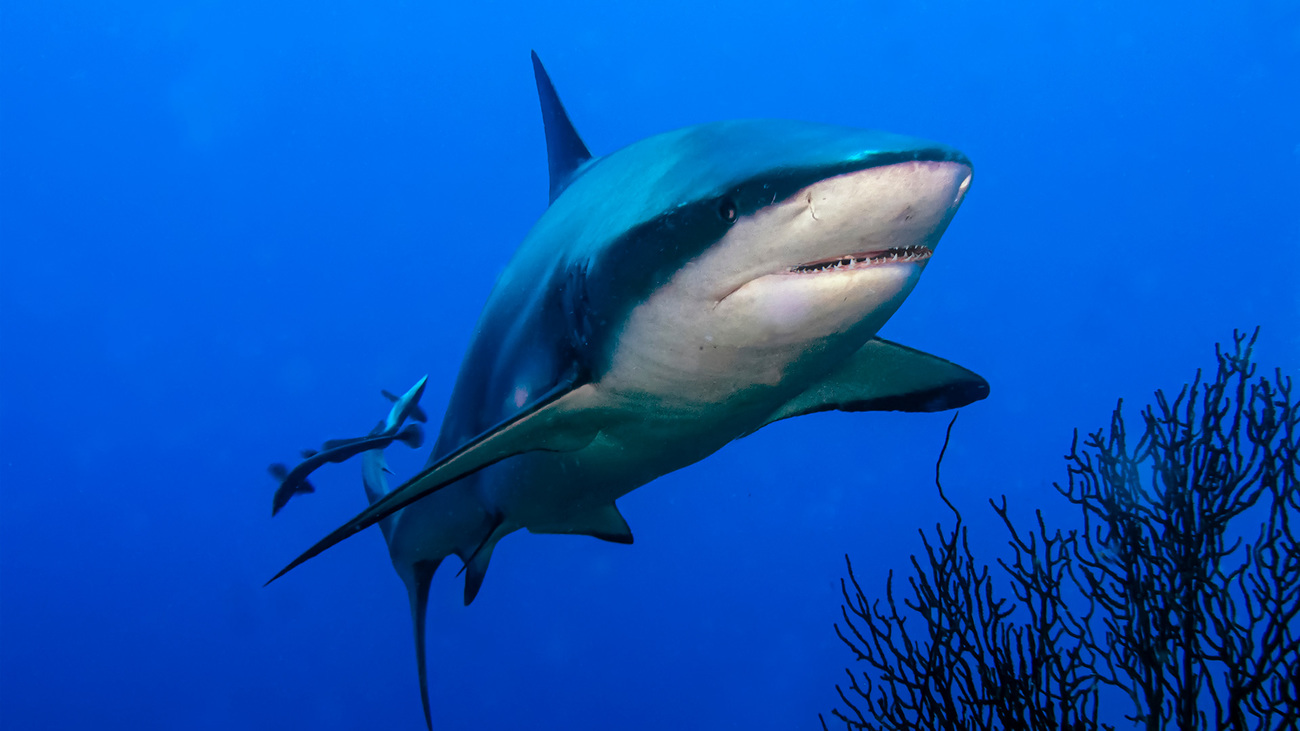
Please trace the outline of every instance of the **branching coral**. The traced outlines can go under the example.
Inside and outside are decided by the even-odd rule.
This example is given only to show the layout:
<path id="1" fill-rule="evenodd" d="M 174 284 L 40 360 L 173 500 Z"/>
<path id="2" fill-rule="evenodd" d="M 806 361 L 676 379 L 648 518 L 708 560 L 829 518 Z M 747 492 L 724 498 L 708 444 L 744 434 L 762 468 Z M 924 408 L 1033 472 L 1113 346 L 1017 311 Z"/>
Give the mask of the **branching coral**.
<path id="1" fill-rule="evenodd" d="M 1049 527 L 1040 510 L 1028 530 L 1014 524 L 1005 497 L 989 503 L 1008 531 L 1010 557 L 996 561 L 996 569 L 976 561 L 961 514 L 945 496 L 936 465 L 938 492 L 956 517 L 954 527 L 921 534 L 924 556 L 913 556 L 907 590 L 896 593 L 892 571 L 882 599 L 869 600 L 848 562 L 838 634 L 865 671 L 846 670 L 848 683 L 836 687 L 844 707 L 831 712 L 847 729 L 1099 729 L 1125 719 L 1142 728 L 1153 729 L 1300 729 L 1300 415 L 1289 378 L 1259 376 L 1251 354 L 1259 331 L 1249 336 L 1235 334 L 1231 352 L 1216 347 L 1217 369 L 1212 382 L 1198 375 L 1171 400 L 1162 390 L 1141 414 L 1143 431 L 1134 443 L 1128 433 L 1119 402 L 1108 428 L 1075 438 L 1067 458 L 1068 480 L 1054 487 L 1078 510 L 1079 522 L 1071 531 Z M 1129 698 L 1129 712 L 1104 710 L 1104 697 Z"/>

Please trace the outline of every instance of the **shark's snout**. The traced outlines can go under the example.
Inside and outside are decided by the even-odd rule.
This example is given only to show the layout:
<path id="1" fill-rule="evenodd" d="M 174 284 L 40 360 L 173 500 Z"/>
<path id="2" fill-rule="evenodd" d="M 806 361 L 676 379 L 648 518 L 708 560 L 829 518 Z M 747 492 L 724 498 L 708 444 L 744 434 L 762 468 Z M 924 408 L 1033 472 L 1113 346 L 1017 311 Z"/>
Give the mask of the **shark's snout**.
<path id="1" fill-rule="evenodd" d="M 966 163 L 947 161 L 910 161 L 877 167 L 824 179 L 801 191 L 800 197 L 806 204 L 808 217 L 814 221 L 849 226 L 880 225 L 904 226 L 914 220 L 956 209 L 963 200 L 972 176 L 971 168 Z"/>
<path id="2" fill-rule="evenodd" d="M 765 266 L 748 269 L 736 267 L 741 279 L 718 299 L 714 312 L 737 342 L 801 344 L 864 328 L 874 332 L 894 312 L 914 286 L 969 188 L 972 168 L 964 161 L 931 161 L 911 160 L 833 176 L 813 183 L 782 202 L 740 224 L 736 259 L 768 262 Z"/>
<path id="3" fill-rule="evenodd" d="M 908 161 L 831 177 L 808 186 L 790 199 L 787 205 L 797 211 L 788 224 L 791 234 L 785 246 L 792 258 L 781 269 L 795 274 L 903 263 L 920 263 L 928 259 L 970 187 L 971 167 L 962 161 Z"/>

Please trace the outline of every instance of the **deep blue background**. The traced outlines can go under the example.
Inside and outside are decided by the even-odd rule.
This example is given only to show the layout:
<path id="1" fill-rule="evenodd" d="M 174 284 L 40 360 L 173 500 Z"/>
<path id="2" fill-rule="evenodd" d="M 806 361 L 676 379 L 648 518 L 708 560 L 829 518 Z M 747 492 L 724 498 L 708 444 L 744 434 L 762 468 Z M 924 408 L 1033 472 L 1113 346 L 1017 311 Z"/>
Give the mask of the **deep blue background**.
<path id="1" fill-rule="evenodd" d="M 538 49 L 585 140 L 597 155 L 664 129 L 729 117 L 788 117 L 884 129 L 950 142 L 976 161 L 973 189 L 914 295 L 881 334 L 960 362 L 988 377 L 994 392 L 959 419 L 944 479 L 988 552 L 1002 543 L 983 500 L 1005 491 L 1021 510 L 1060 506 L 1052 491 L 1073 426 L 1102 426 L 1119 395 L 1142 404 L 1156 387 L 1178 388 L 1235 327 L 1265 326 L 1258 359 L 1300 376 L 1300 6 L 1293 0 L 1239 3 L 670 3 L 196 2 L 2 3 L 0 46 L 0 725 L 9 729 L 421 729 L 406 598 L 376 531 L 347 542 L 265 590 L 260 584 L 290 558 L 364 505 L 355 464 L 330 468 L 315 479 L 321 491 L 270 521 L 267 465 L 317 441 L 362 431 L 388 407 L 377 395 L 431 375 L 425 406 L 440 415 L 477 313 L 499 271 L 546 203 L 546 157 L 527 50 Z M 573 537 L 514 535 L 501 544 L 477 603 L 464 609 L 452 569 L 437 577 L 429 607 L 433 702 L 438 728 L 813 728 L 849 658 L 832 632 L 845 551 L 870 587 L 919 547 L 914 529 L 946 519 L 931 482 L 947 415 L 831 414 L 784 422 L 630 495 L 620 503 L 638 539 L 633 548 Z M 423 455 L 392 449 L 396 469 L 413 470 Z"/>

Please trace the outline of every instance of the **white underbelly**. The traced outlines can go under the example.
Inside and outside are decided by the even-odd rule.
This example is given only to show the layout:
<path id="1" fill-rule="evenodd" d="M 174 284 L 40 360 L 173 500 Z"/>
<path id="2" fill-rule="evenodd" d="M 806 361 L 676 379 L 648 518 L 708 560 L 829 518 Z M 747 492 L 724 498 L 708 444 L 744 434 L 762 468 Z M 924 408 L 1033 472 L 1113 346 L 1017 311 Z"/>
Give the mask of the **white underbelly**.
<path id="1" fill-rule="evenodd" d="M 751 409 L 743 413 L 719 409 L 713 414 L 696 414 L 682 418 L 654 419 L 628 422 L 605 429 L 584 449 L 568 453 L 534 452 L 513 457 L 483 471 L 477 487 L 482 503 L 514 528 L 555 526 L 594 508 L 608 504 L 660 476 L 702 460 L 754 426 L 766 415 Z"/>

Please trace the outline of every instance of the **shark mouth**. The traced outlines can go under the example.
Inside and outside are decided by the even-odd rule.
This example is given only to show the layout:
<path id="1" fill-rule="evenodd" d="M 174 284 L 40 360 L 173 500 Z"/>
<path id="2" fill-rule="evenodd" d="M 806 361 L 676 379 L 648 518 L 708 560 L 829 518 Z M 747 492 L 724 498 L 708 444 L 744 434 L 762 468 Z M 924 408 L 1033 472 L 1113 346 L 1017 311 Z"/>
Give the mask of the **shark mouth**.
<path id="1" fill-rule="evenodd" d="M 901 248 L 892 248 L 882 251 L 848 254 L 823 260 L 797 265 L 787 270 L 792 274 L 803 274 L 864 269 L 887 264 L 918 262 L 928 259 L 932 254 L 932 249 L 922 245 L 914 245 Z"/>

